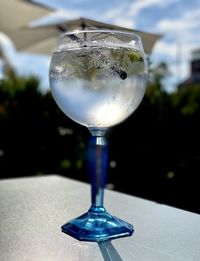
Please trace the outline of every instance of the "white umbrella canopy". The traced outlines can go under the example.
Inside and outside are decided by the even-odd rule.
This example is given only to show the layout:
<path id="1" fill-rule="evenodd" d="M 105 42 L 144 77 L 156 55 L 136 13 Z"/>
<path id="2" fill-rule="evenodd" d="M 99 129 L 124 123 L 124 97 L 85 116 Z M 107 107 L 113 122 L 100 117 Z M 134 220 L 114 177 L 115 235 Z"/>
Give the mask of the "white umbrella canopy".
<path id="1" fill-rule="evenodd" d="M 161 39 L 161 35 L 144 32 L 122 27 L 93 20 L 85 18 L 80 18 L 73 20 L 68 20 L 64 22 L 56 24 L 28 28 L 11 34 L 9 36 L 14 42 L 17 49 L 29 52 L 41 54 L 51 54 L 56 45 L 59 35 L 63 32 L 68 31 L 88 29 L 109 29 L 125 31 L 131 32 L 135 33 L 141 37 L 143 43 L 144 49 L 147 54 L 150 54 L 157 40 Z"/>
<path id="2" fill-rule="evenodd" d="M 98 29 L 96 28 L 103 29 L 111 29 L 115 30 L 131 32 L 136 34 L 140 36 L 142 40 L 145 52 L 150 54 L 156 41 L 160 39 L 162 35 L 150 33 L 136 30 L 129 28 L 127 28 L 111 24 L 105 23 L 99 21 L 93 20 L 86 18 L 82 18 L 81 16 L 81 18 L 74 20 L 70 20 L 65 22 L 65 23 L 57 25 L 58 26 L 65 31 L 69 31 L 79 29 Z"/>
<path id="3" fill-rule="evenodd" d="M 10 36 L 9 37 L 13 42 L 15 46 L 18 51 L 28 52 L 36 54 L 42 54 L 47 55 L 51 54 L 52 51 L 56 44 L 56 42 L 60 34 L 59 30 L 58 30 L 54 28 L 39 28 L 35 29 L 25 28 L 20 29 L 22 30 L 17 30 L 13 31 L 6 35 Z"/>
<path id="4" fill-rule="evenodd" d="M 5 50 L 4 49 L 4 39 L 8 36 L 12 41 L 17 49 L 23 48 L 26 46 L 32 45 L 34 43 L 32 33 L 33 35 L 33 30 L 25 30 L 27 24 L 34 20 L 46 15 L 50 13 L 50 9 L 46 7 L 38 5 L 34 5 L 31 3 L 24 0 L 0 0 L 0 57 L 8 64 L 12 63 Z M 41 40 L 41 33 L 45 37 L 48 30 L 42 30 L 34 33 L 34 37 L 36 41 Z"/>
<path id="5" fill-rule="evenodd" d="M 42 6 L 37 5 L 33 5 L 32 3 L 22 0 L 0 0 L 0 29 L 3 33 L 8 34 L 12 31 L 14 31 L 22 27 L 27 25 L 28 23 L 32 21 L 48 14 L 49 14 L 50 10 L 49 8 Z"/>
<path id="6" fill-rule="evenodd" d="M 33 37 L 35 41 L 39 41 L 43 39 L 46 35 L 48 30 L 41 29 L 34 33 L 34 37 L 32 29 L 27 30 L 27 24 L 36 19 L 38 19 L 50 13 L 50 8 L 30 3 L 24 0 L 0 0 L 0 32 L 6 35 L 12 40 L 14 44 L 17 49 L 22 49 L 27 46 L 34 44 Z M 0 36 L 0 50 L 1 48 L 1 42 L 2 40 Z M 40 38 L 42 34 L 43 38 Z"/>

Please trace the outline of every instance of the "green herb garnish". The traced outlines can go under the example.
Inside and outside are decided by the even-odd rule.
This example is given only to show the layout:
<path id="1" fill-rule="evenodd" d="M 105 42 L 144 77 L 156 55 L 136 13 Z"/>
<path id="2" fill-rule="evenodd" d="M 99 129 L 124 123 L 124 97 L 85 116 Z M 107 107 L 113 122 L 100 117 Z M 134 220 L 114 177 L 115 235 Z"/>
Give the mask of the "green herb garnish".
<path id="1" fill-rule="evenodd" d="M 128 56 L 131 62 L 143 62 L 144 61 L 143 57 L 140 52 L 135 50 L 135 51 L 132 52 L 128 54 Z"/>

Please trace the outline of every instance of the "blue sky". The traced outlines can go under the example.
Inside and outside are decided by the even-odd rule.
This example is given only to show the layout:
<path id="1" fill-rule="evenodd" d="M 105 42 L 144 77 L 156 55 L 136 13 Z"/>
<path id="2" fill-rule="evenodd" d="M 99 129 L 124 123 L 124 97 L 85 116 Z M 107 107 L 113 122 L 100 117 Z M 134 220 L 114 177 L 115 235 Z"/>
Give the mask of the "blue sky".
<path id="1" fill-rule="evenodd" d="M 200 48 L 200 1 L 194 0 L 121 0 L 109 0 L 105 1 L 101 0 L 50 0 L 34 0 L 57 10 L 53 13 L 53 18 L 45 17 L 41 22 L 51 22 L 55 20 L 70 19 L 75 19 L 81 16 L 101 21 L 148 32 L 159 33 L 163 34 L 162 39 L 158 41 L 153 50 L 151 58 L 154 65 L 160 61 L 165 61 L 169 66 L 171 75 L 167 81 L 168 88 L 171 89 L 175 83 L 187 78 L 190 72 L 189 62 L 191 58 L 191 52 L 193 49 Z M 41 88 L 44 90 L 48 89 L 48 73 L 49 57 L 41 56 L 36 56 L 25 54 L 17 54 L 14 64 L 19 73 L 34 74 L 38 75 L 41 80 Z"/>

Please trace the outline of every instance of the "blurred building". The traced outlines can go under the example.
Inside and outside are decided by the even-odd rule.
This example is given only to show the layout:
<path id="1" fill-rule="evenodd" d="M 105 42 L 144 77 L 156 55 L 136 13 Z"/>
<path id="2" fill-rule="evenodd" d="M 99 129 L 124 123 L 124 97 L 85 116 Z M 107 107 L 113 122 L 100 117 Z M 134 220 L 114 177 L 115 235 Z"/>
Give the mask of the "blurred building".
<path id="1" fill-rule="evenodd" d="M 184 81 L 180 84 L 179 83 L 179 87 L 185 87 L 197 84 L 200 84 L 200 48 L 192 51 L 191 56 L 190 72 L 190 77 Z"/>

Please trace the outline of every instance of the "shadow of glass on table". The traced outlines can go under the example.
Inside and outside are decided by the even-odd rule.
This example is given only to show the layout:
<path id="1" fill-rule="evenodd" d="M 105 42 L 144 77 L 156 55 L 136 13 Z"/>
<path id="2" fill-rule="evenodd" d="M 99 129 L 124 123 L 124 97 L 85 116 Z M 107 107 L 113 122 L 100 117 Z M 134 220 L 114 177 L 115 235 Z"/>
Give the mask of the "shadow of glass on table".
<path id="1" fill-rule="evenodd" d="M 73 252 L 76 256 L 77 255 L 78 260 L 84 261 L 89 260 L 87 261 L 93 260 L 91 261 L 95 260 L 102 261 L 102 260 L 107 261 L 123 261 L 122 257 L 120 255 L 113 245 L 112 246 L 111 240 L 102 241 L 97 243 L 91 242 L 85 242 L 76 240 L 72 245 Z"/>
<path id="2" fill-rule="evenodd" d="M 123 261 L 123 260 L 113 245 L 112 246 L 111 240 L 107 240 L 109 241 L 103 241 L 98 243 L 101 253 L 104 259 L 104 261 Z"/>

